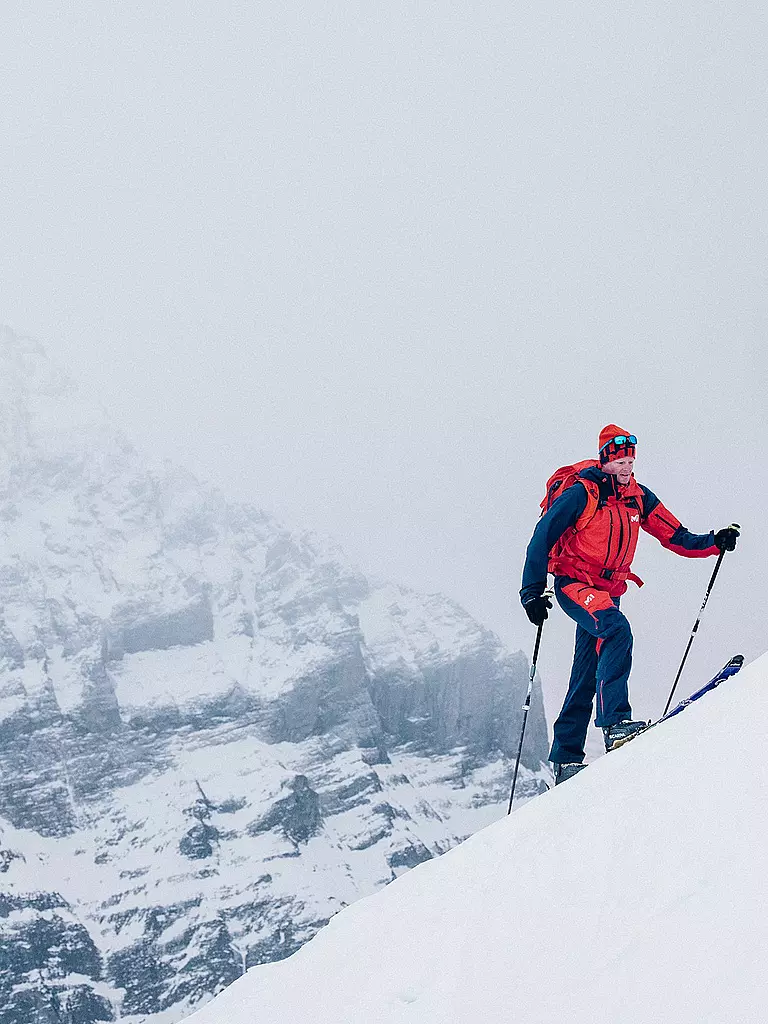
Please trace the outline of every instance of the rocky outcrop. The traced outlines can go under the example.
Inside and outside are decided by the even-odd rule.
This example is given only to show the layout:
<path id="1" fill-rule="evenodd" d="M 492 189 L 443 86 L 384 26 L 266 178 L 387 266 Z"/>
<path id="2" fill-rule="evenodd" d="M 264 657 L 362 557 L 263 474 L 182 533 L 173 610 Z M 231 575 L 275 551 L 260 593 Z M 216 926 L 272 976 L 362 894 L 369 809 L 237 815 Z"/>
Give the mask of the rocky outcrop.
<path id="1" fill-rule="evenodd" d="M 296 846 L 307 841 L 319 832 L 322 826 L 322 819 L 319 796 L 311 787 L 306 776 L 297 774 L 291 782 L 291 795 L 276 801 L 260 821 L 249 826 L 249 834 L 254 835 L 274 829 L 280 829 L 284 836 Z"/>
<path id="2" fill-rule="evenodd" d="M 115 1019 L 112 1001 L 97 991 L 102 985 L 103 974 L 102 959 L 88 932 L 75 918 L 69 905 L 56 893 L 36 893 L 19 896 L 0 891 L 0 1024 L 19 1024 L 23 1021 L 57 1024 L 94 1024 Z"/>
<path id="3" fill-rule="evenodd" d="M 126 654 L 167 649 L 178 646 L 189 646 L 213 640 L 214 621 L 207 593 L 202 593 L 182 608 L 170 612 L 125 608 L 118 609 L 113 615 L 113 620 L 108 629 L 107 654 L 110 659 L 120 659 Z"/>
<path id="4" fill-rule="evenodd" d="M 195 1004 L 212 992 L 219 992 L 243 974 L 242 957 L 235 948 L 225 922 L 215 919 L 176 929 L 174 934 L 167 935 L 169 923 L 178 923 L 179 919 L 173 912 L 167 920 L 156 912 L 147 922 L 146 933 L 139 941 L 111 956 L 108 967 L 110 979 L 115 987 L 124 991 L 121 1004 L 123 1014 L 150 1014 L 163 1011 L 175 1005 Z"/>

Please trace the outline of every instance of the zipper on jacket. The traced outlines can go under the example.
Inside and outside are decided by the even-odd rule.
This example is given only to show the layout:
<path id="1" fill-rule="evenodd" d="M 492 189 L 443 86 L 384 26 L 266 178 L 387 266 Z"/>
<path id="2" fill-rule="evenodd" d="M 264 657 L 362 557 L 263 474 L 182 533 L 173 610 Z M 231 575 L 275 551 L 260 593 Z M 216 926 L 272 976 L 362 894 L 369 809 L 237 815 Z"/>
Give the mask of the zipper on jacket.
<path id="1" fill-rule="evenodd" d="M 676 526 L 657 512 L 655 512 L 656 518 L 666 525 L 674 531 L 679 527 Z"/>
<path id="2" fill-rule="evenodd" d="M 607 569 L 610 558 L 610 554 L 614 523 L 612 509 L 610 505 L 606 505 L 609 513 L 610 521 L 609 535 L 606 556 L 603 569 Z"/>
<path id="3" fill-rule="evenodd" d="M 624 566 L 627 558 L 632 539 L 631 514 L 628 508 L 624 509 L 627 519 L 626 525 L 628 533 L 627 538 L 625 550 L 620 551 L 619 566 L 620 568 Z"/>
<path id="4" fill-rule="evenodd" d="M 621 506 L 618 506 L 617 512 L 619 519 L 620 531 L 616 557 L 616 566 L 618 567 L 621 563 L 620 557 L 623 546 L 624 536 L 624 519 Z"/>

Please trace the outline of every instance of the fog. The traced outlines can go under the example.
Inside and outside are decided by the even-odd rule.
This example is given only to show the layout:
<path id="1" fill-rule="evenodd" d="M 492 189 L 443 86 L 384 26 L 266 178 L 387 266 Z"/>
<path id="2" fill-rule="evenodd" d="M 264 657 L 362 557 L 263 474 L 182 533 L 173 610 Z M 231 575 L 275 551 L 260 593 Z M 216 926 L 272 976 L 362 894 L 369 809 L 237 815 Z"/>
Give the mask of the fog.
<path id="1" fill-rule="evenodd" d="M 181 460 L 228 493 L 262 505 L 290 524 L 332 533 L 363 569 L 456 598 L 513 646 L 531 650 L 534 633 L 517 602 L 522 562 L 546 479 L 557 465 L 594 455 L 600 427 L 612 421 L 639 435 L 636 475 L 694 532 L 741 522 L 744 539 L 724 564 L 680 689 L 689 690 L 737 650 L 752 658 L 766 649 L 764 555 L 766 384 L 766 10 L 761 4 L 538 4 L 396 3 L 378 6 L 277 3 L 11 3 L 0 14 L 2 156 L 0 320 L 38 338 L 146 453 Z M 624 600 L 636 636 L 635 705 L 641 715 L 661 712 L 714 563 L 676 558 L 645 536 L 634 567 L 647 585 Z M 560 611 L 547 625 L 540 663 L 550 715 L 565 692 L 573 626 Z"/>

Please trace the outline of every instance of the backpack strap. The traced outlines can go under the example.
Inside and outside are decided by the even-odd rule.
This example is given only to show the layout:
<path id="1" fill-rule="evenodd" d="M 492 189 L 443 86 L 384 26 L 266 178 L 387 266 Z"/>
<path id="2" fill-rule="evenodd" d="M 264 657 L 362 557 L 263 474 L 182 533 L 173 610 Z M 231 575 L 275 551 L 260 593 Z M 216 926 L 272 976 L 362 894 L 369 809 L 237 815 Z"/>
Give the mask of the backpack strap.
<path id="1" fill-rule="evenodd" d="M 587 494 L 587 500 L 585 508 L 573 526 L 573 530 L 577 532 L 584 529 L 594 517 L 597 511 L 599 503 L 599 487 L 595 482 L 582 479 L 577 480 L 585 489 Z"/>

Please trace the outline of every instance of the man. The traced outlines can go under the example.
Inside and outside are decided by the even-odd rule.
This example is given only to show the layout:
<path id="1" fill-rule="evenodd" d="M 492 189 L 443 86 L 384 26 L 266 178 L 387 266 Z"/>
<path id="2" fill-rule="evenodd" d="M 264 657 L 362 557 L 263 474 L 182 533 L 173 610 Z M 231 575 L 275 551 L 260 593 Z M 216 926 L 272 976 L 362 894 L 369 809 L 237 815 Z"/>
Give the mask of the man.
<path id="1" fill-rule="evenodd" d="M 627 590 L 627 580 L 643 584 L 630 570 L 641 527 L 670 550 L 685 557 L 706 557 L 735 548 L 738 531 L 734 526 L 703 535 L 691 534 L 648 488 L 638 484 L 633 475 L 637 438 L 611 423 L 599 435 L 599 461 L 580 470 L 539 521 L 528 546 L 520 596 L 529 620 L 538 627 L 547 617 L 552 602 L 544 595 L 548 571 L 555 576 L 555 593 L 561 608 L 577 623 L 574 658 L 567 695 L 554 728 L 554 739 L 550 754 L 557 785 L 584 768 L 584 745 L 595 696 L 597 705 L 595 724 L 603 730 L 606 751 L 614 749 L 646 728 L 646 722 L 633 721 L 628 692 L 633 640 L 629 622 L 620 610 L 620 598 Z"/>

